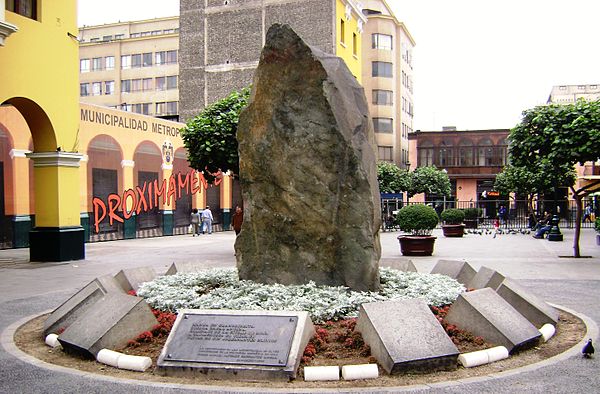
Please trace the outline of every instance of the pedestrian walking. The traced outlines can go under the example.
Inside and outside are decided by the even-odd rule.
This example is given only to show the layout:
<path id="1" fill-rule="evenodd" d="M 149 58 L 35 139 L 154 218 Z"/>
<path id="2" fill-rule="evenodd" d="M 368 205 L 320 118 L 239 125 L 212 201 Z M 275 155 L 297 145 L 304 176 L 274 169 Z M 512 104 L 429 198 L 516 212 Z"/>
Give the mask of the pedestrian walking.
<path id="1" fill-rule="evenodd" d="M 212 228 L 213 216 L 209 206 L 207 205 L 205 209 L 201 212 L 202 228 L 202 232 L 204 235 L 207 231 L 209 233 L 207 234 L 212 234 Z"/>
<path id="2" fill-rule="evenodd" d="M 191 213 L 190 217 L 190 221 L 192 228 L 192 232 L 193 236 L 199 235 L 200 233 L 200 215 L 197 209 L 195 208 L 194 208 Z"/>
<path id="3" fill-rule="evenodd" d="M 236 236 L 240 233 L 243 221 L 243 211 L 241 207 L 240 206 L 236 206 L 235 211 L 232 217 L 232 226 L 236 234 Z"/>

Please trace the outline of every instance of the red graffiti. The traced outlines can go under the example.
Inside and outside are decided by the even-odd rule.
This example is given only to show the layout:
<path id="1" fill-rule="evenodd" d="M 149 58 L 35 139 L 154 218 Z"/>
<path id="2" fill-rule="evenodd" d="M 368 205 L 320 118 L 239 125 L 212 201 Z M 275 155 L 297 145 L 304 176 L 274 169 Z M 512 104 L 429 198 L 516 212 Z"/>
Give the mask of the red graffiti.
<path id="1" fill-rule="evenodd" d="M 172 206 L 181 198 L 183 189 L 188 194 L 196 194 L 202 186 L 206 191 L 209 185 L 203 174 L 194 170 L 192 170 L 183 177 L 181 173 L 171 175 L 168 181 L 164 178 L 159 185 L 158 179 L 148 183 L 146 181 L 141 187 L 136 185 L 135 190 L 131 189 L 125 190 L 121 196 L 117 194 L 113 193 L 107 196 L 106 202 L 97 197 L 93 197 L 92 201 L 94 216 L 94 231 L 99 234 L 99 224 L 108 217 L 111 227 L 115 221 L 122 223 L 126 220 L 132 217 L 134 212 L 139 215 L 159 206 L 161 195 L 163 205 Z M 214 185 L 217 186 L 222 182 L 222 174 L 219 170 L 220 177 L 215 180 Z M 128 209 L 128 201 L 131 201 L 130 209 Z"/>

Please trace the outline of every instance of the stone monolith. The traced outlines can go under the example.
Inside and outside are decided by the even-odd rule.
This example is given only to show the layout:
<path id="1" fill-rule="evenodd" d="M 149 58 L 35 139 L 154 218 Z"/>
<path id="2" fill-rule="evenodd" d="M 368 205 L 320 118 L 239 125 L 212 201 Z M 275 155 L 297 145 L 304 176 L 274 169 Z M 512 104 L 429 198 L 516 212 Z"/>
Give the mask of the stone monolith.
<path id="1" fill-rule="evenodd" d="M 244 218 L 242 230 L 236 241 L 235 247 L 240 278 L 266 283 L 299 284 L 313 281 L 318 284 L 345 285 L 357 290 L 376 290 L 379 285 L 378 262 L 380 255 L 379 229 L 381 216 L 376 170 L 374 135 L 364 91 L 342 59 L 322 52 L 304 43 L 289 26 L 276 24 L 269 29 L 254 78 L 252 94 L 248 107 L 241 113 L 237 136 L 239 145 L 240 175 L 244 205 Z"/>

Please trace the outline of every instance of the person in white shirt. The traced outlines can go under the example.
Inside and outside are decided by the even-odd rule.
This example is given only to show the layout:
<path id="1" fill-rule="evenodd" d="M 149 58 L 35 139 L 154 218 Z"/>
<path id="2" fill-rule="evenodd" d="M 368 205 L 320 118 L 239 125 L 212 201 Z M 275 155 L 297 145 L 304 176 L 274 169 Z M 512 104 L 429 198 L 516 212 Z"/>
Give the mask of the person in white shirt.
<path id="1" fill-rule="evenodd" d="M 212 226 L 213 216 L 209 206 L 207 205 L 205 209 L 201 212 L 202 228 L 202 233 L 208 232 L 208 234 L 212 234 Z"/>

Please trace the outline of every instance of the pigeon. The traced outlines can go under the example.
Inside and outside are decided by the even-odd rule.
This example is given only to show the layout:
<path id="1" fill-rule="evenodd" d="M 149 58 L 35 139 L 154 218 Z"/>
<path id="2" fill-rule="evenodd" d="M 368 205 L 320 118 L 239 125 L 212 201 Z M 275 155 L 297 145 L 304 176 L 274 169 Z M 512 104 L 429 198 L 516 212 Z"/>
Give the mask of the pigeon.
<path id="1" fill-rule="evenodd" d="M 594 353 L 594 348 L 592 344 L 592 339 L 590 338 L 582 350 L 583 357 L 586 358 L 592 358 L 592 357 Z"/>

